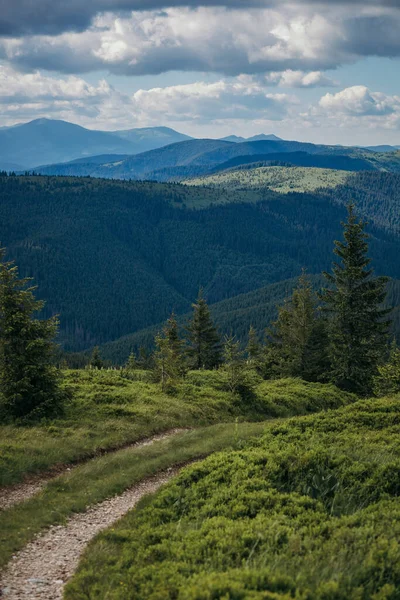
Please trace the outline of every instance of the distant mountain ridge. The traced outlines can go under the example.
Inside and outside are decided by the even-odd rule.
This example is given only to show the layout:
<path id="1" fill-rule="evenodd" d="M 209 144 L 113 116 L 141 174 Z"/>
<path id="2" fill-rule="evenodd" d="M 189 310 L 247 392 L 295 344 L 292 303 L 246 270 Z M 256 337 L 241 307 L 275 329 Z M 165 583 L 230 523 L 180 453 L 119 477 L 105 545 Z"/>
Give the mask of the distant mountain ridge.
<path id="1" fill-rule="evenodd" d="M 260 134 L 247 138 L 245 138 L 240 136 L 232 135 L 222 138 L 220 138 L 224 141 L 230 141 L 236 143 L 248 142 L 255 141 L 283 141 L 282 139 L 273 134 Z"/>
<path id="2" fill-rule="evenodd" d="M 285 162 L 287 154 L 288 162 L 292 161 L 299 166 L 322 166 L 326 168 L 336 168 L 355 171 L 368 170 L 400 171 L 400 152 L 380 153 L 365 149 L 348 147 L 321 145 L 302 142 L 279 140 L 262 140 L 239 142 L 211 139 L 191 139 L 161 147 L 157 149 L 119 159 L 114 162 L 108 160 L 103 164 L 96 160 L 82 161 L 77 164 L 55 164 L 38 167 L 37 172 L 44 175 L 63 175 L 88 176 L 106 178 L 163 181 L 179 181 L 208 174 L 217 170 L 220 165 L 225 165 L 228 169 L 237 158 L 239 164 L 250 163 L 254 155 L 256 161 L 268 159 Z"/>
<path id="3" fill-rule="evenodd" d="M 41 118 L 26 123 L 0 128 L 0 169 L 7 170 L 16 170 L 31 169 L 40 165 L 68 162 L 77 159 L 105 154 L 133 155 L 192 138 L 166 127 L 143 128 L 108 132 L 104 131 L 90 130 L 75 124 L 60 120 L 54 120 Z"/>

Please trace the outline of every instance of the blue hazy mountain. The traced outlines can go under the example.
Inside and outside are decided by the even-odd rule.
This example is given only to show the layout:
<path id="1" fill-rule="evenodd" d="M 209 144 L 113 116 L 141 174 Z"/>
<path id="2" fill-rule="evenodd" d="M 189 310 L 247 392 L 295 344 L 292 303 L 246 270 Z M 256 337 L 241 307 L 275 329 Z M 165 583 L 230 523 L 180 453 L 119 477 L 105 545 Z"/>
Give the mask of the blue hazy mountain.
<path id="1" fill-rule="evenodd" d="M 163 127 L 136 129 L 108 132 L 104 131 L 90 130 L 75 124 L 60 120 L 42 119 L 37 119 L 31 122 L 0 128 L 0 169 L 9 170 L 16 170 L 29 169 L 39 165 L 66 162 L 96 155 L 111 154 L 119 154 L 132 155 L 191 138 L 171 129 Z"/>

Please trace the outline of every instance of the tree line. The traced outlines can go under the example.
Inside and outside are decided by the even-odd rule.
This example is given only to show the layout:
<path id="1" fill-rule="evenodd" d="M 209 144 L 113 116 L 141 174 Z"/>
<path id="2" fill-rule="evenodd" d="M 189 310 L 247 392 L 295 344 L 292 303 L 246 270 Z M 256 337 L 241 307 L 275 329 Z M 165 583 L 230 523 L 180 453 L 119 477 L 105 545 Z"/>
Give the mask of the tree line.
<path id="1" fill-rule="evenodd" d="M 250 328 L 247 346 L 244 351 L 233 334 L 221 341 L 202 290 L 193 306 L 193 314 L 186 330 L 186 339 L 181 338 L 175 315 L 171 315 L 161 332 L 156 336 L 154 353 L 150 356 L 143 350 L 139 356 L 131 355 L 126 366 L 127 372 L 142 367 L 151 368 L 154 380 L 160 383 L 163 390 L 172 393 L 189 369 L 220 369 L 222 382 L 230 392 L 250 393 L 256 378 L 300 377 L 309 381 L 332 382 L 340 388 L 363 396 L 400 391 L 400 352 L 394 343 L 390 346 L 390 310 L 383 308 L 386 292 L 387 278 L 374 276 L 368 255 L 368 236 L 365 230 L 366 223 L 356 216 L 354 205 L 349 204 L 347 221 L 343 224 L 343 240 L 335 242 L 332 271 L 324 274 L 326 285 L 317 296 L 313 290 L 309 277 L 304 271 L 291 297 L 279 309 L 277 319 L 267 331 L 264 341 L 259 340 L 254 328 Z M 43 302 L 36 300 L 30 279 L 21 279 L 14 263 L 5 260 L 5 249 L 0 249 L 0 418 L 18 420 L 39 418 L 60 413 L 67 394 L 62 388 L 60 370 L 54 366 L 55 344 L 58 322 L 56 318 L 38 319 L 37 314 L 43 309 Z M 103 366 L 99 350 L 95 348 L 91 362 L 93 369 Z"/>
<path id="2" fill-rule="evenodd" d="M 126 366 L 128 370 L 140 368 L 152 369 L 155 380 L 161 383 L 163 390 L 172 389 L 188 370 L 221 368 L 230 390 L 244 389 L 251 379 L 250 370 L 264 378 L 299 377 L 309 381 L 332 382 L 340 388 L 364 396 L 377 390 L 396 391 L 396 370 L 400 355 L 394 342 L 389 353 L 390 310 L 384 307 L 388 277 L 374 277 L 368 254 L 368 236 L 365 231 L 365 222 L 357 218 L 354 205 L 349 204 L 347 222 L 343 224 L 343 241 L 335 242 L 334 253 L 337 260 L 333 263 L 332 272 L 323 274 L 326 284 L 319 294 L 314 293 L 310 278 L 304 271 L 291 297 L 279 308 L 278 317 L 268 329 L 264 341 L 259 341 L 255 328 L 251 326 L 245 351 L 233 334 L 221 341 L 202 292 L 193 306 L 193 314 L 186 331 L 186 338 L 181 340 L 175 315 L 171 316 L 162 331 L 155 337 L 155 353 L 146 356 L 143 348 L 138 358 L 132 353 Z M 390 372 L 392 386 L 388 386 L 387 379 Z"/>

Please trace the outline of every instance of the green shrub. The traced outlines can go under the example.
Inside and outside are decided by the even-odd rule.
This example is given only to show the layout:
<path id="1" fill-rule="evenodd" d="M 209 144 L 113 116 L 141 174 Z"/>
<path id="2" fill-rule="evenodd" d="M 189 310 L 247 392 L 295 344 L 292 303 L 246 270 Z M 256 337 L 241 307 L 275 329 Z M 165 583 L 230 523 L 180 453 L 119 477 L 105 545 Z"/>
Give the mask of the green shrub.
<path id="1" fill-rule="evenodd" d="M 269 424 L 264 435 L 239 450 L 219 453 L 186 469 L 150 501 L 146 500 L 113 528 L 100 535 L 89 547 L 77 574 L 67 587 L 65 600 L 100 599 L 106 597 L 112 600 L 147 599 L 207 600 L 216 599 L 378 600 L 400 598 L 400 407 L 398 399 L 365 400 L 340 409 Z M 275 394 L 287 387 L 289 382 L 276 382 Z M 314 405 L 303 389 L 303 406 Z"/>
<path id="2" fill-rule="evenodd" d="M 82 371 L 66 371 L 64 376 L 65 384 L 71 391 L 73 399 L 66 407 L 64 417 L 33 427 L 0 426 L 0 486 L 19 481 L 25 473 L 43 471 L 55 464 L 72 462 L 95 455 L 100 451 L 119 447 L 145 437 L 176 427 L 198 427 L 237 419 L 259 421 L 274 417 L 308 413 L 340 406 L 353 400 L 352 396 L 339 391 L 332 386 L 305 383 L 298 380 L 291 380 L 264 382 L 255 388 L 251 398 L 243 398 L 222 389 L 222 374 L 217 371 L 205 371 L 191 372 L 183 382 L 178 385 L 173 396 L 162 392 L 159 386 L 147 380 L 151 374 L 138 370 L 127 378 L 124 371 L 91 369 Z M 66 433 L 55 436 L 47 430 L 48 424 Z"/>

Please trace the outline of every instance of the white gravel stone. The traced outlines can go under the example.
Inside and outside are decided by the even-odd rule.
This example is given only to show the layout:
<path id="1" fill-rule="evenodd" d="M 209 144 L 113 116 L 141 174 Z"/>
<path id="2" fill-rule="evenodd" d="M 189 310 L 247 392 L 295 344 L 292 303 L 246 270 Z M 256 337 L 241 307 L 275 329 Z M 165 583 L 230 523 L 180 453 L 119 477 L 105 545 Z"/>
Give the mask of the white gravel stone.
<path id="1" fill-rule="evenodd" d="M 169 468 L 164 472 L 137 484 L 120 495 L 108 499 L 92 507 L 88 507 L 86 512 L 74 515 L 68 521 L 65 526 L 55 525 L 37 537 L 19 552 L 15 554 L 0 577 L 0 598 L 7 600 L 62 600 L 63 590 L 65 584 L 77 568 L 80 556 L 91 539 L 104 529 L 109 527 L 135 506 L 143 496 L 153 493 L 176 474 L 179 469 Z M 49 481 L 55 477 L 38 479 L 34 482 L 24 483 L 8 488 L 0 489 L 0 509 L 8 508 L 33 496 Z M 181 432 L 185 429 L 175 429 L 128 446 L 132 448 L 147 446 Z M 70 470 L 69 466 L 60 472 Z"/>
<path id="2" fill-rule="evenodd" d="M 109 527 L 135 506 L 143 496 L 154 492 L 177 473 L 179 469 L 172 469 L 139 483 L 119 496 L 111 498 L 91 508 L 87 512 L 75 515 L 69 519 L 65 526 L 52 527 L 25 547 L 8 566 L 0 580 L 0 595 L 7 600 L 61 600 L 63 596 L 63 587 L 78 566 L 79 558 L 89 541 L 102 530 Z M 59 561 L 62 556 L 64 561 Z"/>

